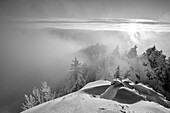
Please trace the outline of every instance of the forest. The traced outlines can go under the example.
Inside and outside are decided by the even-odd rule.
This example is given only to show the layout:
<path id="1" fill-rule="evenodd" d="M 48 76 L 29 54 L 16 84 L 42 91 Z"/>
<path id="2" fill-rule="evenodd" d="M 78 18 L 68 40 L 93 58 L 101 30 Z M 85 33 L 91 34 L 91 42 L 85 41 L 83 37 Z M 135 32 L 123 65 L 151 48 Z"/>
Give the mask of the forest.
<path id="1" fill-rule="evenodd" d="M 25 110 L 33 107 L 37 105 L 45 102 L 65 95 L 79 90 L 85 85 L 90 82 L 103 79 L 111 81 L 115 78 L 123 79 L 128 78 L 135 83 L 142 83 L 152 88 L 156 91 L 164 95 L 168 101 L 170 98 L 170 76 L 169 78 L 170 72 L 170 57 L 168 58 L 164 55 L 162 50 L 157 50 L 155 46 L 149 48 L 141 55 L 137 55 L 137 44 L 129 50 L 124 52 L 125 53 L 120 53 L 118 46 L 111 51 L 108 51 L 107 46 L 98 43 L 79 50 L 78 55 L 73 59 L 68 73 L 53 90 L 48 86 L 47 82 L 42 82 L 40 89 L 36 87 L 32 89 L 32 94 L 25 94 L 25 100 L 22 104 L 22 109 Z M 83 62 L 80 62 L 79 57 L 80 57 Z"/>

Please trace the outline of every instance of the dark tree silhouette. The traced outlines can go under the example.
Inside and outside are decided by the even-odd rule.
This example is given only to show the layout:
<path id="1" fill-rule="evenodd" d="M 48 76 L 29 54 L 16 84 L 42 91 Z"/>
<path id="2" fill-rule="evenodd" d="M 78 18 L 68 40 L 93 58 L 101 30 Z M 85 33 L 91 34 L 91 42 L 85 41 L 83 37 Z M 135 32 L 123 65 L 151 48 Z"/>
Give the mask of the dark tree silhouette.
<path id="1" fill-rule="evenodd" d="M 127 55 L 128 58 L 134 58 L 138 56 L 137 53 L 137 49 L 136 51 L 137 47 L 135 44 L 134 48 L 131 48 Z"/>
<path id="2" fill-rule="evenodd" d="M 121 76 L 119 64 L 114 75 L 114 78 L 116 78 L 120 79 L 120 74 Z"/>

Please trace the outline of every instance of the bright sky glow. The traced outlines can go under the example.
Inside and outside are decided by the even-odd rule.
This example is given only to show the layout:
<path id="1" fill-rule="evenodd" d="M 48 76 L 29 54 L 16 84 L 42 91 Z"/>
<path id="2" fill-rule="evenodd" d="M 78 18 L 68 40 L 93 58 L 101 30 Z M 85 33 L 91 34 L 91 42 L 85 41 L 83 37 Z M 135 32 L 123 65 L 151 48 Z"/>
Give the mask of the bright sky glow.
<path id="1" fill-rule="evenodd" d="M 82 30 L 105 31 L 122 31 L 128 34 L 132 42 L 136 43 L 137 45 L 140 40 L 145 40 L 146 38 L 146 36 L 141 36 L 141 34 L 143 34 L 146 32 L 153 32 L 160 33 L 165 32 L 170 32 L 170 23 L 163 23 L 155 21 L 150 20 L 136 19 L 94 19 L 90 20 L 82 19 L 69 19 L 56 18 L 52 19 L 17 19 L 13 22 L 19 23 L 23 23 L 21 24 L 16 24 L 20 27 L 27 27 L 31 29 L 33 28 L 36 29 L 65 29 L 78 30 Z M 23 24 L 26 24 L 26 26 L 23 26 Z"/>
<path id="2" fill-rule="evenodd" d="M 139 34 L 141 29 L 143 29 L 139 27 L 141 26 L 135 23 L 132 23 L 128 25 L 126 31 L 128 34 L 130 38 L 133 42 L 137 44 L 138 42 L 138 36 L 140 38 L 138 34 L 138 32 Z"/>

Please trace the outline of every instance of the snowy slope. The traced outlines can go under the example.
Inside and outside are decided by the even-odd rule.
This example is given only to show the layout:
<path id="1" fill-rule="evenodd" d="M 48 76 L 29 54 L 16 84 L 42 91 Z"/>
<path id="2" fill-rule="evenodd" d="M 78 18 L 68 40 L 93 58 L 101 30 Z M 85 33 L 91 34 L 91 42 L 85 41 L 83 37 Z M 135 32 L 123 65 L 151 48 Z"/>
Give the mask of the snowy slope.
<path id="1" fill-rule="evenodd" d="M 121 103 L 117 101 L 113 100 L 110 100 L 99 98 L 99 96 L 94 96 L 94 93 L 100 94 L 106 90 L 109 86 L 108 83 L 110 82 L 100 80 L 100 81 L 93 82 L 88 84 L 82 89 L 81 90 L 67 95 L 48 102 L 42 104 L 30 109 L 23 112 L 21 113 L 170 113 L 170 109 L 164 107 L 156 103 L 142 100 L 136 101 L 135 103 L 129 104 Z M 119 98 L 120 98 L 125 95 L 122 94 L 121 96 L 119 94 Z M 123 93 L 126 94 L 126 92 Z M 134 99 L 132 98 L 131 98 L 132 100 Z M 129 99 L 125 100 L 128 101 L 128 100 Z M 100 84 L 101 81 L 101 86 Z"/>

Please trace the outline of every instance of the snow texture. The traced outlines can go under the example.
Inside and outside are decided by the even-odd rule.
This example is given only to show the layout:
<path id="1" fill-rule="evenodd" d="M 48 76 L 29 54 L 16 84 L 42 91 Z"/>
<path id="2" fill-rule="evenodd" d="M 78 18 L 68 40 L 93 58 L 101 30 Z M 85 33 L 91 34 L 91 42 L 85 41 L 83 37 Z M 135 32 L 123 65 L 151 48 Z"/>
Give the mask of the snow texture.
<path id="1" fill-rule="evenodd" d="M 120 87 L 116 95 L 113 99 L 108 99 L 100 98 L 100 95 L 105 92 L 108 88 L 112 86 L 109 81 L 99 80 L 100 81 L 93 82 L 86 85 L 85 87 L 78 91 L 67 95 L 36 106 L 21 113 L 170 113 L 170 109 L 167 108 L 155 102 L 144 100 L 144 96 L 135 90 L 127 87 Z M 135 95 L 135 96 L 132 95 L 136 94 Z"/>

